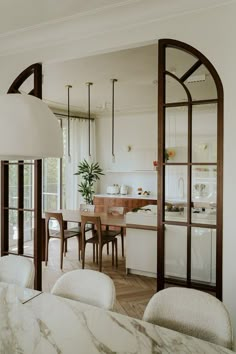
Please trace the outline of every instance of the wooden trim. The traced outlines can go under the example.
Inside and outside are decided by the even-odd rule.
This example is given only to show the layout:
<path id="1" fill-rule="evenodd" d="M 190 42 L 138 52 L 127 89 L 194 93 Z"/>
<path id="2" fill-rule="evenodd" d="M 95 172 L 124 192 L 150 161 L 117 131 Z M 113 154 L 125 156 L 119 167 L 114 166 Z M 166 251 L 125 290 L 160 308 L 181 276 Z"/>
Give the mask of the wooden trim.
<path id="1" fill-rule="evenodd" d="M 166 93 L 165 88 L 165 69 L 166 55 L 165 46 L 163 42 L 159 40 L 158 49 L 158 166 L 158 198 L 157 202 L 158 206 L 158 227 L 157 250 L 157 291 L 158 291 L 164 288 L 164 271 L 165 235 L 164 226 L 161 220 L 164 220 L 164 214 L 165 192 L 165 167 L 164 163 L 165 159 L 164 153 L 165 151 L 163 147 L 165 147 L 165 110 L 164 106 Z"/>
<path id="2" fill-rule="evenodd" d="M 34 172 L 35 176 L 34 191 L 34 207 L 35 211 L 34 220 L 34 254 L 35 276 L 35 289 L 40 290 L 42 289 L 42 268 L 41 264 L 42 254 L 42 248 L 41 250 L 42 244 L 41 240 L 42 234 L 41 228 L 42 224 L 41 218 L 42 220 L 42 160 L 35 160 Z"/>
<path id="3" fill-rule="evenodd" d="M 218 99 L 210 99 L 206 100 L 200 100 L 192 101 L 192 105 L 194 106 L 195 105 L 200 105 L 209 104 L 218 103 Z M 164 107 L 172 107 L 187 106 L 189 105 L 188 101 L 183 101 L 185 102 L 178 102 L 166 103 L 165 102 Z"/>

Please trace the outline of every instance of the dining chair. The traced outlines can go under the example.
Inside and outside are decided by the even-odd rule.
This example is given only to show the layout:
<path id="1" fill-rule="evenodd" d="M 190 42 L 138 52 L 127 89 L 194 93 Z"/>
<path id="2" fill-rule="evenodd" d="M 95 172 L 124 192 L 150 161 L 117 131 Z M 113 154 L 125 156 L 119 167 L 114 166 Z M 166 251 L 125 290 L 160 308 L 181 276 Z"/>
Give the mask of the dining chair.
<path id="1" fill-rule="evenodd" d="M 0 257 L 0 282 L 12 283 L 18 285 L 22 287 L 34 289 L 34 279 L 35 271 L 33 261 L 25 257 L 16 255 L 8 255 L 6 256 Z"/>
<path id="2" fill-rule="evenodd" d="M 152 297 L 147 306 L 144 313 L 143 320 L 195 337 L 217 344 L 230 349 L 232 348 L 232 328 L 229 315 L 223 303 L 213 296 L 204 292 L 192 289 L 176 287 L 170 287 L 158 292 Z"/>
<path id="3" fill-rule="evenodd" d="M 80 213 L 83 212 L 94 212 L 95 210 L 95 205 L 87 204 L 80 204 Z M 79 223 L 80 224 L 76 227 L 68 229 L 71 231 L 81 232 L 81 223 Z M 91 230 L 92 229 L 91 225 L 87 225 L 86 232 Z"/>
<path id="4" fill-rule="evenodd" d="M 51 291 L 52 294 L 66 298 L 82 302 L 88 304 L 96 306 L 108 310 L 112 310 L 115 302 L 116 294 L 114 283 L 110 277 L 104 274 L 97 271 L 84 269 L 78 269 L 66 273 L 59 278 L 56 282 Z"/>
<path id="5" fill-rule="evenodd" d="M 85 248 L 87 243 L 93 244 L 93 260 L 95 263 L 95 253 L 96 255 L 96 260 L 99 265 L 99 271 L 102 272 L 102 252 L 104 244 L 112 243 L 112 265 L 114 265 L 114 249 L 115 247 L 116 266 L 118 266 L 117 253 L 117 245 L 116 232 L 108 230 L 102 230 L 101 221 L 100 216 L 84 215 L 82 213 L 81 218 L 82 240 L 82 269 L 85 265 Z M 86 239 L 85 235 L 86 231 L 86 225 L 88 224 L 93 226 L 92 232 L 92 236 Z"/>
<path id="6" fill-rule="evenodd" d="M 120 207 L 112 206 L 107 208 L 107 214 L 110 215 L 115 216 L 124 215 L 124 207 Z M 116 227 L 114 231 L 116 231 L 116 236 L 121 236 L 121 241 L 122 257 L 124 257 L 124 228 L 122 227 L 118 228 Z M 107 245 L 107 254 L 109 254 L 109 245 Z M 109 230 L 109 226 L 106 226 L 106 230 L 108 231 Z"/>
<path id="7" fill-rule="evenodd" d="M 49 242 L 51 238 L 61 239 L 60 240 L 60 267 L 62 270 L 63 266 L 63 253 L 66 254 L 67 246 L 66 242 L 69 238 L 73 237 L 77 237 L 78 241 L 78 257 L 80 260 L 80 243 L 81 233 L 76 231 L 70 230 L 65 230 L 64 228 L 64 224 L 63 217 L 62 213 L 45 212 L 45 217 L 46 245 L 45 264 L 47 267 L 49 248 Z M 53 220 L 57 221 L 57 225 L 59 226 L 59 230 L 56 230 L 50 229 L 50 221 Z"/>

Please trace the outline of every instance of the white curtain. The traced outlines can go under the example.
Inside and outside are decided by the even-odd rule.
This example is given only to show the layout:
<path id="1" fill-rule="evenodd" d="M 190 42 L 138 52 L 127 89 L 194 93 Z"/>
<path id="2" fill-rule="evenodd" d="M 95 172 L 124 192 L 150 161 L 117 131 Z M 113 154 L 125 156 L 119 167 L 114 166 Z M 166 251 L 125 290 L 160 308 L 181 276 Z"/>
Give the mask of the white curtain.
<path id="1" fill-rule="evenodd" d="M 95 149 L 96 144 L 95 141 L 95 121 L 90 120 L 90 129 L 91 157 L 89 157 L 88 138 L 88 120 L 84 119 L 70 119 L 70 157 L 68 157 L 68 143 L 67 126 L 65 130 L 66 134 L 64 141 L 66 146 L 65 152 L 65 189 L 66 209 L 78 209 L 80 204 L 83 203 L 83 199 L 78 191 L 78 185 L 81 181 L 80 176 L 75 176 L 74 173 L 76 173 L 78 168 L 78 164 L 85 158 L 88 162 L 96 162 Z"/>

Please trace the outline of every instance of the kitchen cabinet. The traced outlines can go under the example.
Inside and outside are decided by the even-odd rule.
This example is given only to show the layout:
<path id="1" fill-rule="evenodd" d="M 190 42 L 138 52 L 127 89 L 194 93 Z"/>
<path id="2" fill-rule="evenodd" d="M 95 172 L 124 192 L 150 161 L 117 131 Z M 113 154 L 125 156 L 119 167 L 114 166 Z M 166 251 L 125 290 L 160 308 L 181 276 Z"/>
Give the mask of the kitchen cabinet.
<path id="1" fill-rule="evenodd" d="M 148 197 L 126 196 L 128 197 L 122 196 L 117 196 L 95 195 L 93 201 L 93 202 L 95 206 L 95 210 L 98 212 L 106 212 L 107 208 L 110 207 L 115 206 L 124 207 L 124 212 L 126 213 L 131 210 L 138 207 L 142 207 L 150 204 L 155 205 L 157 205 L 157 199 L 153 198 L 149 196 Z"/>

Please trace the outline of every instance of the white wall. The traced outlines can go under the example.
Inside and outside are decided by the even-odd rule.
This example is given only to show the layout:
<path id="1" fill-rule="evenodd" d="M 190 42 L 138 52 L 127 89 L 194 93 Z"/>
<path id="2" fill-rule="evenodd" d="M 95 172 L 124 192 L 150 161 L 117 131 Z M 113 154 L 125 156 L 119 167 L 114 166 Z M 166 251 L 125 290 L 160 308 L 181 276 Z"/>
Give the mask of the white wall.
<path id="1" fill-rule="evenodd" d="M 177 17 L 170 17 L 160 20 L 158 16 L 158 2 L 156 2 L 156 12 L 151 7 L 149 13 L 147 4 L 144 18 L 140 15 L 137 21 L 135 17 L 136 7 L 134 3 L 131 18 L 124 12 L 122 19 L 128 19 L 125 25 L 121 22 L 119 16 L 111 18 L 106 14 L 104 21 L 109 18 L 111 25 L 103 31 L 100 27 L 99 33 L 94 23 L 94 33 L 89 38 L 78 31 L 72 40 L 58 41 L 53 45 L 44 47 L 41 40 L 39 49 L 25 49 L 18 54 L 0 57 L 0 92 L 5 92 L 18 73 L 29 64 L 39 61 L 48 62 L 67 58 L 80 57 L 122 48 L 135 46 L 156 41 L 160 38 L 174 38 L 190 44 L 203 52 L 215 66 L 223 82 L 225 97 L 224 159 L 224 216 L 223 279 L 223 292 L 224 302 L 230 313 L 234 327 L 236 331 L 236 303 L 235 299 L 236 289 L 236 260 L 235 212 L 236 190 L 235 186 L 236 176 L 235 156 L 236 144 L 235 134 L 236 130 L 236 108 L 235 104 L 236 80 L 236 48 L 235 44 L 236 24 L 235 20 L 236 6 L 235 1 L 229 1 L 228 5 L 218 7 L 214 9 L 200 10 L 194 13 L 189 12 Z"/>
<path id="2" fill-rule="evenodd" d="M 96 135 L 97 147 L 97 158 L 106 175 L 101 178 L 99 192 L 106 193 L 106 187 L 115 183 L 120 185 L 125 184 L 129 186 L 129 193 L 136 193 L 138 187 L 142 187 L 145 190 L 151 191 L 151 195 L 157 195 L 157 174 L 154 170 L 153 165 L 153 160 L 157 160 L 157 113 L 139 113 L 135 114 L 116 115 L 115 120 L 115 132 L 114 136 L 115 140 L 115 161 L 113 161 L 111 143 L 111 117 L 98 118 L 96 121 L 97 137 Z M 129 152 L 128 146 L 131 150 Z"/>

